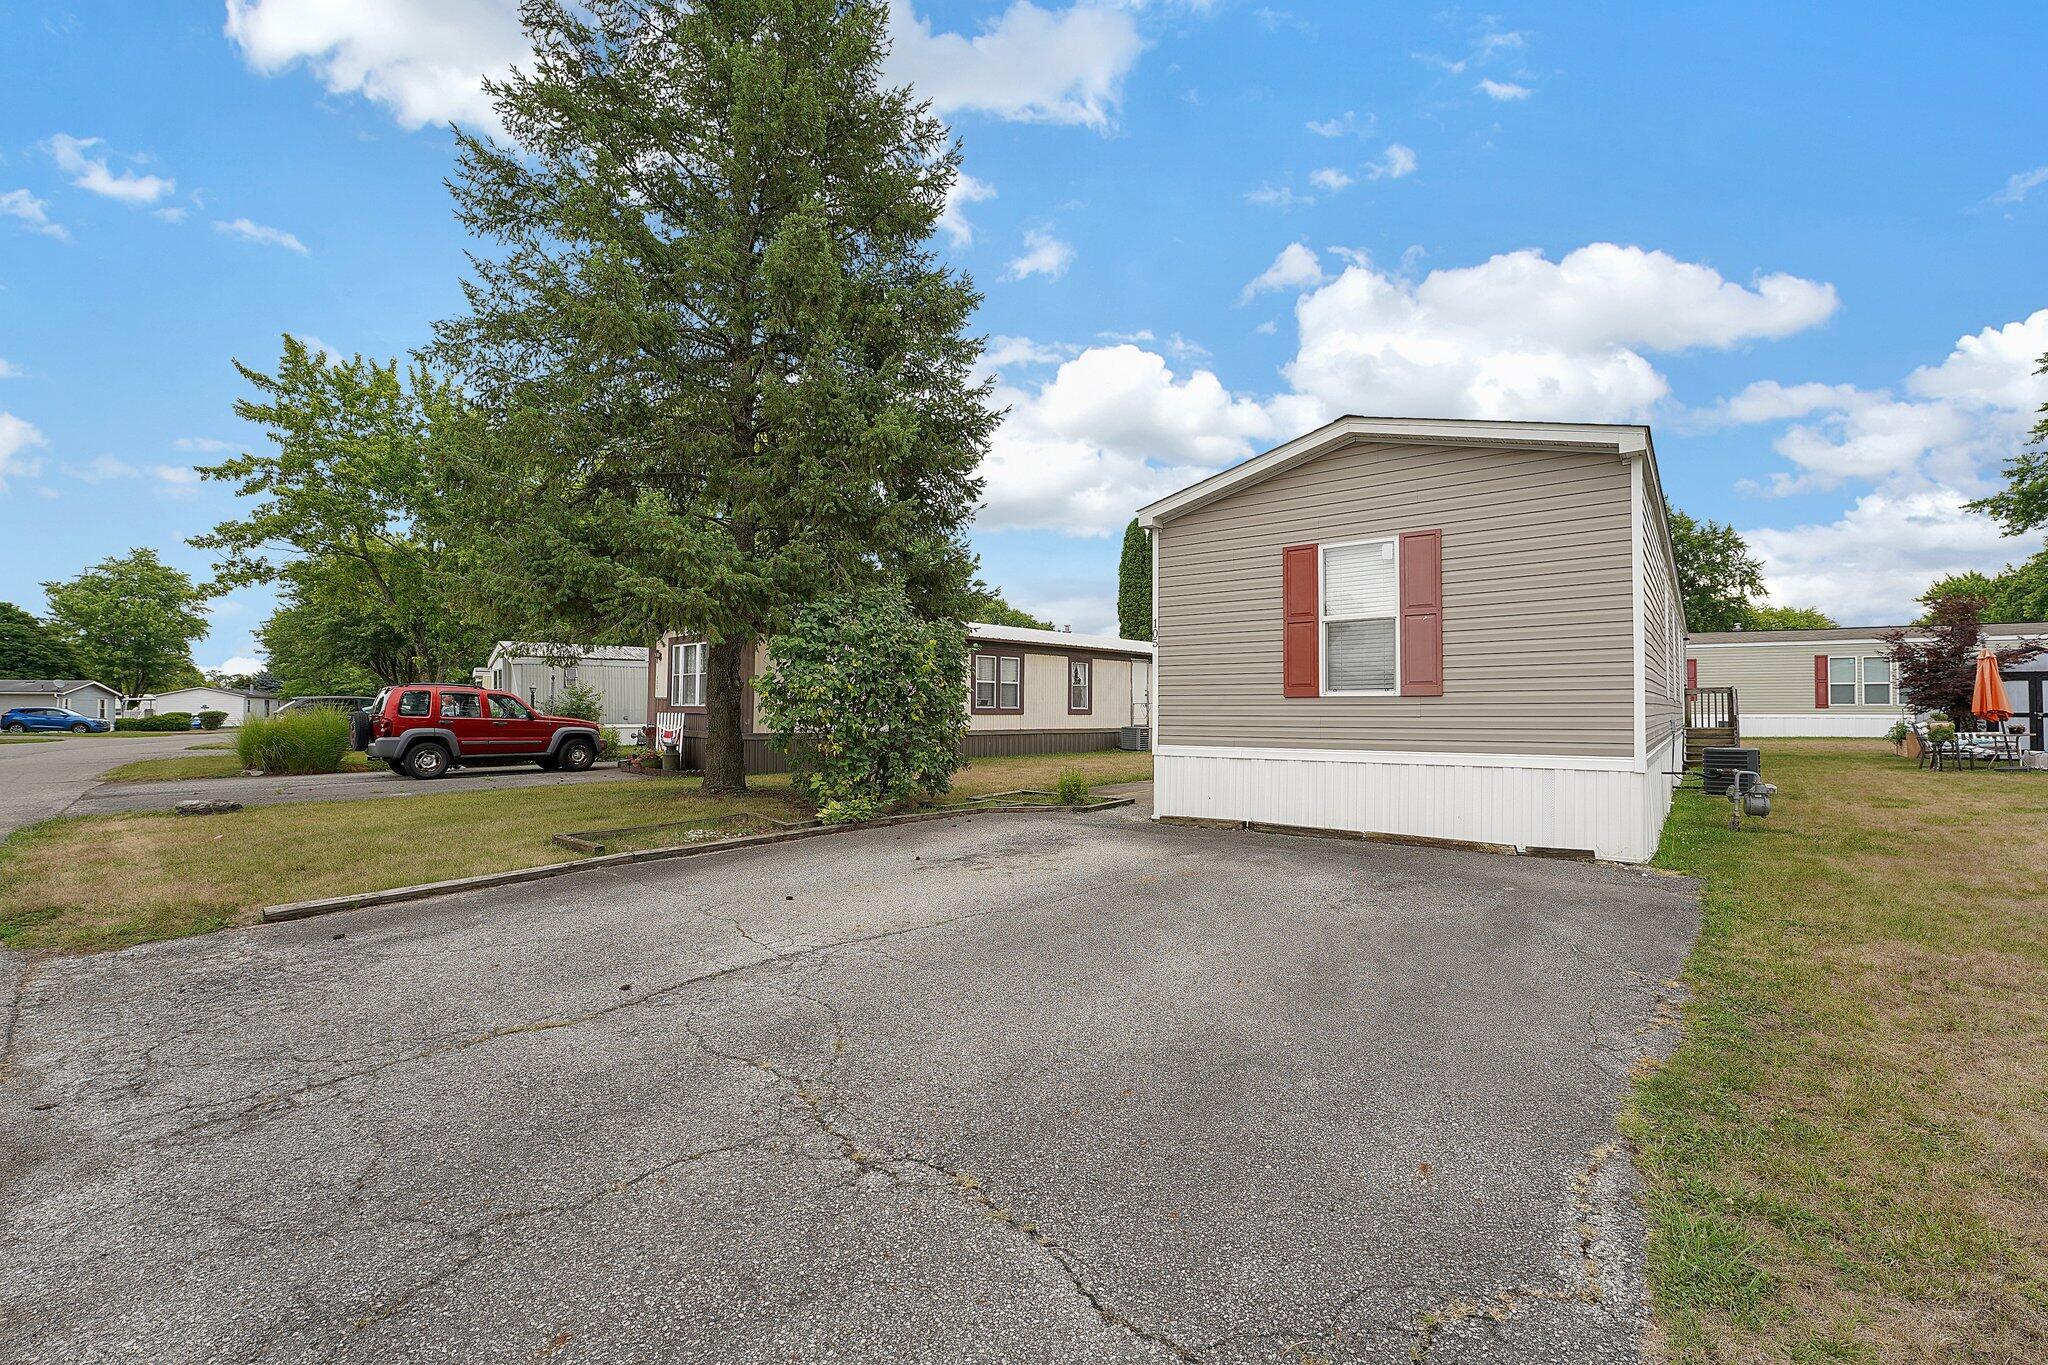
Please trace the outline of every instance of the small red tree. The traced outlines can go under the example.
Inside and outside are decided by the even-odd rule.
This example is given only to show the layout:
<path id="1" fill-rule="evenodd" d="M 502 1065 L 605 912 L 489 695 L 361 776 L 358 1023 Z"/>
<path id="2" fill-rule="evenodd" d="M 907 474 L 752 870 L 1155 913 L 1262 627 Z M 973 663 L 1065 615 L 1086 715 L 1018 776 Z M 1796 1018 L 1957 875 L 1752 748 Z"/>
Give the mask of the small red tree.
<path id="1" fill-rule="evenodd" d="M 1967 594 L 1941 598 L 1931 604 L 1923 626 L 1881 632 L 1892 664 L 1899 698 L 1906 706 L 1919 711 L 1940 710 L 1960 724 L 1968 719 L 1981 643 L 1982 615 L 1987 605 L 1983 598 Z M 2001 665 L 2026 660 L 2048 650 L 2048 642 L 2029 641 L 1995 651 Z"/>

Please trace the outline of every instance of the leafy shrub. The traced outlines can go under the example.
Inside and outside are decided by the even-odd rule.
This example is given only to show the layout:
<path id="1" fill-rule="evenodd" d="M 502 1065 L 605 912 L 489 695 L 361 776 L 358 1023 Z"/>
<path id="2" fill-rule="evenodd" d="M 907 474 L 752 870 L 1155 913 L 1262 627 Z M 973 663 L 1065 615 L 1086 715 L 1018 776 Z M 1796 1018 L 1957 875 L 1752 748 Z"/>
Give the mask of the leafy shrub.
<path id="1" fill-rule="evenodd" d="M 817 803 L 821 817 L 843 821 L 868 817 L 918 796 L 944 793 L 959 762 L 959 742 L 966 728 L 967 646 L 963 626 L 920 618 L 899 589 L 874 586 L 805 607 L 790 630 L 769 642 L 769 667 L 758 683 L 764 718 L 777 746 L 790 757 L 793 785 Z"/>
<path id="2" fill-rule="evenodd" d="M 118 718 L 115 722 L 115 730 L 146 732 L 168 732 L 189 730 L 192 717 L 190 712 L 165 712 L 152 716 Z"/>
<path id="3" fill-rule="evenodd" d="M 1063 804 L 1077 806 L 1085 803 L 1089 800 L 1090 788 L 1086 776 L 1078 770 L 1068 768 L 1059 774 L 1056 784 L 1056 794 Z"/>
<path id="4" fill-rule="evenodd" d="M 871 798 L 864 797 L 825 800 L 816 808 L 819 819 L 826 824 L 858 823 L 876 818 L 880 811 L 878 803 Z"/>
<path id="5" fill-rule="evenodd" d="M 210 709 L 203 709 L 197 714 L 203 728 L 210 731 L 220 729 L 227 717 L 227 713 L 222 711 Z"/>
<path id="6" fill-rule="evenodd" d="M 620 749 L 614 732 L 602 726 L 603 710 L 601 693 L 590 684 L 574 683 L 549 698 L 541 709 L 550 715 L 586 720 L 599 728 L 600 742 L 599 761 L 612 761 L 620 755 Z"/>
<path id="7" fill-rule="evenodd" d="M 333 710 L 311 710 L 249 719 L 236 734 L 237 755 L 243 766 L 273 773 L 296 774 L 332 773 L 340 771 L 351 746 L 350 723 L 348 715 Z"/>

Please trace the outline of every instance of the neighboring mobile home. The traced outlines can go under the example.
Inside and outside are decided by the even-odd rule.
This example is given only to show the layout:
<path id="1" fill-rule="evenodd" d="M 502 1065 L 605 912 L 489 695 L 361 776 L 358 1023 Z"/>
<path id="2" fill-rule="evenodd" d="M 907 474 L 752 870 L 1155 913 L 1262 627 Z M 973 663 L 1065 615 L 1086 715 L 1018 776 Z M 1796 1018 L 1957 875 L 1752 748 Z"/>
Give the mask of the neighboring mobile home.
<path id="1" fill-rule="evenodd" d="M 1881 736 L 1905 714 L 1883 634 L 1894 627 L 1868 627 L 1712 632 L 1691 636 L 1687 649 L 1689 686 L 1701 688 L 1734 688 L 1744 737 L 1801 736 Z M 1984 638 L 1995 648 L 2048 636 L 2048 622 L 1986 624 Z M 2024 717 L 2033 692 L 2031 682 L 2008 687 L 2011 701 Z"/>
<path id="2" fill-rule="evenodd" d="M 1153 647 L 1149 642 L 970 622 L 969 730 L 961 749 L 966 757 L 1097 750 L 1118 747 L 1125 728 L 1149 723 Z M 652 725 L 681 734 L 685 766 L 698 766 L 707 723 L 704 700 L 705 644 L 698 638 L 672 634 L 657 647 L 646 702 Z M 743 671 L 748 680 L 742 704 L 746 726 L 746 763 L 748 772 L 784 772 L 787 763 L 772 747 L 752 681 L 766 666 L 765 652 L 758 644 L 750 652 Z"/>
<path id="3" fill-rule="evenodd" d="M 123 713 L 122 695 L 116 690 L 89 679 L 0 679 L 0 711 L 24 706 L 61 707 L 91 718 L 113 720 Z"/>
<path id="4" fill-rule="evenodd" d="M 138 699 L 139 714 L 148 716 L 179 712 L 196 715 L 203 711 L 220 711 L 227 717 L 221 724 L 226 728 L 237 727 L 250 718 L 268 717 L 280 703 L 280 698 L 272 693 L 202 684 L 151 694 Z"/>
<path id="5" fill-rule="evenodd" d="M 1346 417 L 1141 509 L 1138 521 L 1153 534 L 1156 668 L 1153 703 L 1156 814 L 1581 853 L 1635 862 L 1652 856 L 1683 758 L 1684 618 L 1649 428 L 1637 426 Z"/>
<path id="6" fill-rule="evenodd" d="M 608 729 L 637 731 L 647 720 L 649 652 L 645 648 L 613 646 L 584 647 L 536 642 L 502 641 L 496 644 L 485 667 L 473 671 L 476 684 L 511 693 L 544 710 L 550 699 L 579 684 L 596 690 L 600 701 L 600 723 Z"/>

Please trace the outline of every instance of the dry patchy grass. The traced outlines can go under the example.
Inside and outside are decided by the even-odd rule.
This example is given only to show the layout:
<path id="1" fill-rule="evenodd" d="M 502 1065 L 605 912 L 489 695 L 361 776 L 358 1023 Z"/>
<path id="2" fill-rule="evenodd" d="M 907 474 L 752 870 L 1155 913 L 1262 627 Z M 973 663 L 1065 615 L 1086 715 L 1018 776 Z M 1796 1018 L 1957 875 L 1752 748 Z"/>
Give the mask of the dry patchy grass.
<path id="1" fill-rule="evenodd" d="M 1765 775 L 1783 789 L 1775 815 L 1731 833 L 1724 801 L 1681 792 L 1656 861 L 1705 880 L 1703 937 L 1687 966 L 1686 1038 L 1668 1063 L 1640 1077 L 1627 1122 L 1650 1187 L 1651 1283 L 1666 1353 L 1683 1362 L 2015 1362 L 2048 1359 L 2048 916 L 2048 773 L 1922 772 L 1873 741 L 1766 741 Z"/>
<path id="2" fill-rule="evenodd" d="M 26 950 L 94 951 L 252 922 L 265 905 L 565 861 L 581 856 L 550 844 L 553 833 L 677 821 L 701 821 L 752 809 L 790 819 L 802 815 L 783 777 L 765 777 L 742 798 L 704 798 L 695 779 L 631 779 L 375 799 L 262 806 L 198 820 L 159 813 L 104 815 L 52 821 L 19 832 L 0 847 L 0 945 Z M 1062 770 L 1079 770 L 1094 786 L 1151 777 L 1150 755 L 1110 752 L 981 760 L 957 774 L 955 792 L 964 796 L 1025 787 L 1050 787 Z"/>

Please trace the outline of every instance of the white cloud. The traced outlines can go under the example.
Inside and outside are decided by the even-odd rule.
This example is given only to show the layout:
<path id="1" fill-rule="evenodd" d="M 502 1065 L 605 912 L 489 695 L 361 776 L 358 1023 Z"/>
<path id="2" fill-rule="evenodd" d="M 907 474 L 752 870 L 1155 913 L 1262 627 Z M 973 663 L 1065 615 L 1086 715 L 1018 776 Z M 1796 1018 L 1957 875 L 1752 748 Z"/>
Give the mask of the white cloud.
<path id="1" fill-rule="evenodd" d="M 1340 117 L 1317 121 L 1310 121 L 1305 125 L 1308 131 L 1325 138 L 1337 138 L 1347 136 L 1364 136 L 1371 132 L 1376 122 L 1375 116 L 1368 114 L 1362 120 L 1354 111 L 1346 110 Z"/>
<path id="2" fill-rule="evenodd" d="M 237 452 L 242 448 L 235 443 L 211 438 L 199 438 L 181 437 L 173 440 L 172 445 L 175 450 L 186 453 L 218 454 Z"/>
<path id="3" fill-rule="evenodd" d="M 0 358 L 0 379 L 19 378 L 23 373 L 19 367 L 3 358 Z"/>
<path id="4" fill-rule="evenodd" d="M 1046 231 L 1033 229 L 1024 234 L 1025 251 L 1009 263 L 1005 276 L 1013 281 L 1040 275 L 1055 280 L 1063 276 L 1075 258 L 1075 248 Z"/>
<path id="5" fill-rule="evenodd" d="M 65 228 L 49 219 L 47 202 L 37 197 L 25 188 L 0 193 L 0 215 L 15 218 L 28 230 L 60 240 L 68 240 L 69 234 Z"/>
<path id="6" fill-rule="evenodd" d="M 1289 209 L 1298 206 L 1312 206 L 1317 200 L 1311 195 L 1299 195 L 1289 186 L 1274 186 L 1269 184 L 1244 194 L 1245 201 L 1256 206 Z"/>
<path id="7" fill-rule="evenodd" d="M 1085 634 L 1119 635 L 1120 631 L 1115 600 L 1110 597 L 1078 594 L 1049 597 L 1039 596 L 1018 598 L 1018 605 L 1023 609 L 1062 628 Z"/>
<path id="8" fill-rule="evenodd" d="M 1746 289 L 1707 267 L 1631 246 L 1595 243 L 1552 262 L 1533 249 L 1503 254 L 1471 267 L 1432 271 L 1417 282 L 1380 272 L 1360 260 L 1296 304 L 1301 348 L 1286 372 L 1298 392 L 1318 400 L 1324 412 L 1398 412 L 1448 416 L 1606 420 L 1640 418 L 1669 392 L 1668 383 L 1643 352 L 1671 352 L 1786 336 L 1826 320 L 1838 305 L 1833 287 L 1784 275 L 1765 276 Z"/>
<path id="9" fill-rule="evenodd" d="M 1911 492 L 1872 492 L 1860 498 L 1834 522 L 1748 530 L 1743 534 L 1765 565 L 1766 590 L 1774 602 L 1814 606 L 1847 624 L 1900 624 L 1918 614 L 1916 599 L 1935 578 L 1975 569 L 1993 570 L 2026 554 L 2028 548 L 2003 537 L 1992 519 L 1962 509 L 1967 495 L 1952 488 L 1937 487 Z"/>
<path id="10" fill-rule="evenodd" d="M 1417 168 L 1418 163 L 1416 155 L 1412 149 L 1400 143 L 1389 143 L 1380 160 L 1365 167 L 1367 176 L 1372 179 L 1398 179 L 1413 173 Z"/>
<path id="11" fill-rule="evenodd" d="M 48 444 L 40 431 L 30 423 L 8 412 L 0 411 L 0 492 L 6 491 L 10 479 L 18 477 L 32 478 L 40 472 L 41 462 L 25 453 Z"/>
<path id="12" fill-rule="evenodd" d="M 2030 191 L 2048 182 L 2048 165 L 2011 175 L 2003 189 L 1989 198 L 1988 203 L 2003 205 L 2014 205 L 2024 201 Z"/>
<path id="13" fill-rule="evenodd" d="M 157 464 L 152 466 L 150 471 L 153 476 L 165 483 L 178 487 L 188 487 L 196 485 L 200 482 L 200 476 L 196 469 L 188 466 L 165 464 Z"/>
<path id="14" fill-rule="evenodd" d="M 205 672 L 239 676 L 253 675 L 264 671 L 266 665 L 263 660 L 244 655 L 236 655 L 224 660 Z"/>
<path id="15" fill-rule="evenodd" d="M 100 138 L 80 138 L 59 132 L 49 138 L 44 145 L 61 172 L 70 177 L 73 184 L 92 193 L 133 204 L 152 204 L 174 190 L 175 182 L 170 178 L 111 171 L 106 155 L 89 156 L 90 149 L 105 146 Z"/>
<path id="16" fill-rule="evenodd" d="M 964 205 L 986 201 L 996 197 L 997 191 L 993 185 L 962 172 L 956 177 L 949 191 L 937 225 L 957 247 L 969 245 L 973 239 L 973 227 L 964 214 Z"/>
<path id="17" fill-rule="evenodd" d="M 1489 78 L 1482 78 L 1478 83 L 1478 88 L 1495 101 L 1509 102 L 1526 100 L 1533 92 L 1530 87 L 1518 83 L 1497 81 Z"/>
<path id="18" fill-rule="evenodd" d="M 1333 193 L 1341 191 L 1355 182 L 1351 176 L 1339 168 L 1333 167 L 1325 167 L 1311 172 L 1309 179 L 1312 184 L 1319 188 Z"/>
<path id="19" fill-rule="evenodd" d="M 892 48 L 887 71 L 892 79 L 910 84 L 941 113 L 973 110 L 1011 120 L 1069 124 L 1108 129 L 1120 104 L 1123 83 L 1145 47 L 1130 13 L 1111 5 L 1084 2 L 1056 11 L 1018 0 L 974 36 L 933 32 L 930 23 L 917 15 L 913 0 L 892 0 L 889 25 Z"/>
<path id="20" fill-rule="evenodd" d="M 1066 363 L 1037 391 L 1004 386 L 994 400 L 1010 410 L 981 469 L 988 482 L 978 523 L 988 529 L 1047 527 L 1078 535 L 1108 535 L 1122 528 L 1135 507 L 1246 455 L 1273 438 L 1286 419 L 1271 405 L 1229 393 L 1213 373 L 1199 369 L 1181 379 L 1161 356 L 1130 344 L 1091 348 Z"/>
<path id="21" fill-rule="evenodd" d="M 227 221 L 216 220 L 213 227 L 218 231 L 255 244 L 278 247 L 303 255 L 309 254 L 308 248 L 293 234 L 284 230 L 256 223 L 245 217 Z"/>
<path id="22" fill-rule="evenodd" d="M 996 335 L 990 338 L 981 355 L 981 369 L 990 372 L 1011 368 L 1056 364 L 1078 353 L 1080 348 L 1039 343 L 1024 337 Z"/>
<path id="23" fill-rule="evenodd" d="M 150 211 L 153 216 L 163 221 L 175 224 L 183 222 L 188 215 L 189 210 L 182 206 L 157 208 Z"/>
<path id="24" fill-rule="evenodd" d="M 483 76 L 503 77 L 531 54 L 512 0 L 435 0 L 430 5 L 411 0 L 227 0 L 225 32 L 254 70 L 271 77 L 303 63 L 334 94 L 356 94 L 383 106 L 405 128 L 452 122 L 496 130 L 495 113 L 480 87 Z"/>
<path id="25" fill-rule="evenodd" d="M 1270 291 L 1306 289 L 1321 284 L 1326 278 L 1317 253 L 1303 243 L 1294 242 L 1283 248 L 1266 270 L 1245 285 L 1240 296 L 1240 303 L 1247 302 L 1259 294 Z"/>
<path id="26" fill-rule="evenodd" d="M 133 465 L 111 456 L 100 455 L 82 465 L 69 467 L 65 472 L 82 482 L 95 485 L 115 480 L 133 477 L 139 472 Z"/>

